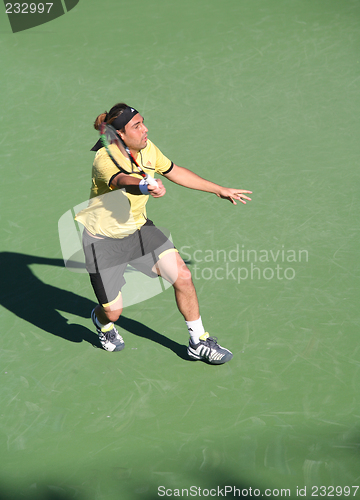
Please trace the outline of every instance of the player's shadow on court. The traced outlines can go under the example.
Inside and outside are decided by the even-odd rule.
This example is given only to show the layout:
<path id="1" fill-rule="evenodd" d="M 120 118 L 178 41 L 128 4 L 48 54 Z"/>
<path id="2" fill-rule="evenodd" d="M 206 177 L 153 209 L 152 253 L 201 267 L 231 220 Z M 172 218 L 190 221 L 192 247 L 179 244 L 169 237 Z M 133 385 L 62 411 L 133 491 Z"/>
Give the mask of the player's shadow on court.
<path id="1" fill-rule="evenodd" d="M 42 330 L 72 342 L 80 342 L 85 341 L 101 349 L 97 334 L 92 329 L 93 325 L 90 319 L 90 313 L 94 306 L 94 302 L 74 293 L 43 282 L 33 273 L 31 266 L 38 265 L 54 266 L 64 268 L 64 263 L 62 259 L 48 258 L 12 252 L 0 252 L 1 274 L 0 305 L 9 310 L 15 315 Z M 188 359 L 186 355 L 186 347 L 160 334 L 148 327 L 130 318 L 122 317 L 117 324 L 125 330 L 141 337 L 146 338 L 167 348 L 183 359 Z M 59 311 L 72 314 L 89 320 L 89 329 L 77 324 L 69 323 Z"/>
<path id="2" fill-rule="evenodd" d="M 0 291 L 0 304 L 20 318 L 47 332 L 69 341 L 76 342 L 86 341 L 97 347 L 101 347 L 96 334 L 81 325 L 69 324 L 59 311 L 88 318 L 91 310 L 95 306 L 91 301 L 74 293 L 43 282 L 33 272 L 31 267 L 37 265 L 64 267 L 63 259 L 55 259 L 10 252 L 1 252 L 0 256 L 2 285 Z"/>
<path id="3" fill-rule="evenodd" d="M 150 328 L 139 322 L 126 317 L 122 315 L 116 323 L 123 329 L 135 335 L 148 339 L 161 345 L 171 350 L 181 358 L 187 361 L 190 361 L 187 355 L 187 347 L 176 342 Z M 126 338 L 125 343 L 126 345 Z"/>

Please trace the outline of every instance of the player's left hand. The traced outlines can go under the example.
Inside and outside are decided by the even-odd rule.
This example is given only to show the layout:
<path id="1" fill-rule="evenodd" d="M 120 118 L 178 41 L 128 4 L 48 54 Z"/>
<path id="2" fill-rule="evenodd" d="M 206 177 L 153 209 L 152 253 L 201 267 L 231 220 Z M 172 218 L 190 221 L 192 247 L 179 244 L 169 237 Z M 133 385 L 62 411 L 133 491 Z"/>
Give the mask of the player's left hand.
<path id="1" fill-rule="evenodd" d="M 221 187 L 218 193 L 216 193 L 217 196 L 223 199 L 227 199 L 228 200 L 235 205 L 237 204 L 235 200 L 240 200 L 243 204 L 247 204 L 245 200 L 251 201 L 251 198 L 245 195 L 245 193 L 248 194 L 252 194 L 252 191 L 235 189 L 231 188 L 227 188 Z"/>
<path id="2" fill-rule="evenodd" d="M 162 179 L 156 179 L 157 185 L 150 185 L 149 183 L 148 188 L 149 194 L 155 198 L 161 197 L 165 195 L 166 191 L 166 190 L 161 180 Z"/>

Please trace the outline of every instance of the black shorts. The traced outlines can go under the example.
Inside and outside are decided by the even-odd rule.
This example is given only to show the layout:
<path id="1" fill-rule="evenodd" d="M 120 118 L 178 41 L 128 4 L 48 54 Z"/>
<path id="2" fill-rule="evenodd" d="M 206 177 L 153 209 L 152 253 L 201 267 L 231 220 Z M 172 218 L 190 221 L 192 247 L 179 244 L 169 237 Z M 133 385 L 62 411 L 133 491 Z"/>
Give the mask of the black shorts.
<path id="1" fill-rule="evenodd" d="M 126 282 L 124 275 L 125 269 L 129 265 L 148 276 L 158 278 L 157 274 L 153 270 L 154 265 L 167 251 L 176 251 L 175 247 L 165 234 L 156 227 L 152 221 L 148 220 L 138 231 L 122 239 L 102 238 L 104 239 L 93 238 L 85 229 L 83 233 L 83 247 L 85 255 L 86 265 L 95 294 L 99 303 L 106 308 L 119 299 L 122 288 Z"/>

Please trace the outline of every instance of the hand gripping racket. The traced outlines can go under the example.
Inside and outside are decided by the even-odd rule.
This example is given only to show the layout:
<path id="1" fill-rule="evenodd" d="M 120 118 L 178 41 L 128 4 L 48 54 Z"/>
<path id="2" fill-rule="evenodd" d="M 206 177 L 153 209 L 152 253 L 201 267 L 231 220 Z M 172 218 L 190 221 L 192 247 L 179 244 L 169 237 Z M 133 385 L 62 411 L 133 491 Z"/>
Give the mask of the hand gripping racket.
<path id="1" fill-rule="evenodd" d="M 157 181 L 146 173 L 137 162 L 133 156 L 130 150 L 126 145 L 114 127 L 103 122 L 100 127 L 100 137 L 102 145 L 104 146 L 110 158 L 120 171 L 125 174 L 138 173 L 145 179 L 148 185 L 157 185 Z M 136 170 L 133 170 L 135 166 Z"/>

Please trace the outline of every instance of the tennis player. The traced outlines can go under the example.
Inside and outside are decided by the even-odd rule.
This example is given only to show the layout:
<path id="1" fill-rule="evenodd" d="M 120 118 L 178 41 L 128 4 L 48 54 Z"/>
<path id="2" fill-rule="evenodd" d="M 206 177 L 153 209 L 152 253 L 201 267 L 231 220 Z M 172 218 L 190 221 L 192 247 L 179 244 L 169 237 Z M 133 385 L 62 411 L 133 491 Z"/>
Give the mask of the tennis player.
<path id="1" fill-rule="evenodd" d="M 157 200 L 167 193 L 161 179 L 157 179 L 157 185 L 151 185 L 139 174 L 134 172 L 130 175 L 123 173 L 113 163 L 99 140 L 92 149 L 96 153 L 92 170 L 92 182 L 89 206 L 76 215 L 76 220 L 84 224 L 83 245 L 86 261 L 86 266 L 98 303 L 90 314 L 103 348 L 108 351 L 120 351 L 125 347 L 124 341 L 114 324 L 122 314 L 122 297 L 121 290 L 125 283 L 124 273 L 128 264 L 147 275 L 155 278 L 161 276 L 172 284 L 178 309 L 184 317 L 190 337 L 187 351 L 189 358 L 215 364 L 222 364 L 232 359 L 232 353 L 218 344 L 216 337 L 212 337 L 206 332 L 202 323 L 197 296 L 190 272 L 174 245 L 146 216 L 146 204 L 150 195 Z M 251 191 L 223 187 L 202 178 L 188 169 L 176 165 L 165 156 L 147 137 L 148 132 L 141 114 L 135 109 L 123 103 L 114 105 L 111 110 L 100 115 L 95 120 L 94 127 L 99 131 L 102 121 L 113 126 L 144 171 L 151 177 L 156 173 L 181 186 L 214 194 L 235 204 L 237 199 L 243 203 L 251 199 L 247 196 Z"/>

